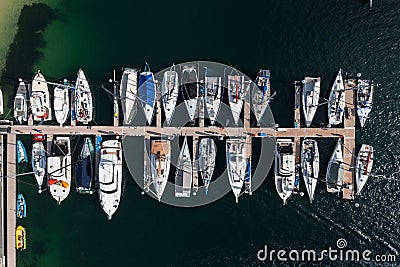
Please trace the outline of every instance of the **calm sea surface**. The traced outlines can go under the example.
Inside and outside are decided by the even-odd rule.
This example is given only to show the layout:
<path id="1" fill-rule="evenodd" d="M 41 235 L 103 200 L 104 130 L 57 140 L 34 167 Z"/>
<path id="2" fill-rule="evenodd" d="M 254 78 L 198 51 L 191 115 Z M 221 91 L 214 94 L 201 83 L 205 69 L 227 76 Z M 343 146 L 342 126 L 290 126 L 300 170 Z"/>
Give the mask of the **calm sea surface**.
<path id="1" fill-rule="evenodd" d="M 112 124 L 112 105 L 108 96 L 100 86 L 112 76 L 112 70 L 127 66 L 142 67 L 146 60 L 155 72 L 172 64 L 195 60 L 215 61 L 234 66 L 251 77 L 262 67 L 271 69 L 273 87 L 277 92 L 272 108 L 277 124 L 291 128 L 293 119 L 293 81 L 308 76 L 322 76 L 322 96 L 327 97 L 328 91 L 339 68 L 352 73 L 361 72 L 364 77 L 373 79 L 381 85 L 374 92 L 375 105 L 365 128 L 357 130 L 357 150 L 363 142 L 372 144 L 376 150 L 374 172 L 378 177 L 370 179 L 361 196 L 357 198 L 358 207 L 326 192 L 324 183 L 318 183 L 314 204 L 310 204 L 307 197 L 294 196 L 284 207 L 275 191 L 272 173 L 251 197 L 244 195 L 236 205 L 231 193 L 214 203 L 203 207 L 190 209 L 178 208 L 158 203 L 152 198 L 140 195 L 141 191 L 129 174 L 128 169 L 124 170 L 125 185 L 121 205 L 112 220 L 108 222 L 100 207 L 97 195 L 79 196 L 74 190 L 59 207 L 46 191 L 38 195 L 32 175 L 18 178 L 18 191 L 24 194 L 28 204 L 28 218 L 20 221 L 28 230 L 28 250 L 18 253 L 18 266 L 260 266 L 279 265 L 279 261 L 263 263 L 257 260 L 257 251 L 267 245 L 271 249 L 323 249 L 336 246 L 336 239 L 345 238 L 349 249 L 369 249 L 375 253 L 398 254 L 400 250 L 399 204 L 400 194 L 399 159 L 400 155 L 399 106 L 400 46 L 400 2 L 395 0 L 377 1 L 371 10 L 363 0 L 208 1 L 93 1 L 67 0 L 58 11 L 42 5 L 36 5 L 24 9 L 19 20 L 19 32 L 11 49 L 1 84 L 8 95 L 7 104 L 11 105 L 17 77 L 30 79 L 38 67 L 49 81 L 57 81 L 65 77 L 74 78 L 78 68 L 83 67 L 94 88 L 96 99 L 96 124 Z M 324 174 L 335 140 L 319 140 L 321 155 L 321 173 Z M 326 122 L 326 106 L 321 106 L 314 121 L 316 125 Z M 18 172 L 31 171 L 28 164 L 19 166 Z M 22 138 L 30 148 L 31 138 L 27 136 Z M 338 263 L 333 264 L 355 266 L 355 263 Z M 327 263 L 312 263 L 323 267 Z"/>

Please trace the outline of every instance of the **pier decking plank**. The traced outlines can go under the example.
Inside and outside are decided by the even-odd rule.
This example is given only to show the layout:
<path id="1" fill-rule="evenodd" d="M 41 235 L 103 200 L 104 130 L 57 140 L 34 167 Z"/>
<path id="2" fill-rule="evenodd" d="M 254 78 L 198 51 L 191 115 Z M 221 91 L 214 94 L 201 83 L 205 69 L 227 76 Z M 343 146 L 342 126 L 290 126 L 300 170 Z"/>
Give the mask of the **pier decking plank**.
<path id="1" fill-rule="evenodd" d="M 16 250 L 15 246 L 16 242 L 16 203 L 16 196 L 17 192 L 16 177 L 16 134 L 7 134 L 7 160 L 6 185 L 7 189 L 6 206 L 6 229 L 7 235 L 6 242 L 7 240 L 6 249 L 7 249 L 6 262 L 7 266 L 12 267 L 16 266 Z"/>

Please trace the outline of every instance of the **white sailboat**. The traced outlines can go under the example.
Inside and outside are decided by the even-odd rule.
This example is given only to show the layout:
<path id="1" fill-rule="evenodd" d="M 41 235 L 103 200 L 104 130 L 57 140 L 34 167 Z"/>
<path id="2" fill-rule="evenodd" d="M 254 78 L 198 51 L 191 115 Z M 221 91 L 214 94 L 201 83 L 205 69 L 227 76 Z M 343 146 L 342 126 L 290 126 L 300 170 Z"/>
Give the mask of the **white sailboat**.
<path id="1" fill-rule="evenodd" d="M 326 176 L 327 191 L 331 193 L 338 193 L 342 191 L 343 185 L 344 168 L 343 159 L 343 155 L 340 138 L 336 145 L 333 153 L 328 164 L 328 166 Z"/>
<path id="2" fill-rule="evenodd" d="M 366 183 L 368 178 L 371 173 L 373 164 L 373 154 L 374 150 L 372 146 L 364 144 L 362 144 L 362 146 L 360 150 L 356 160 L 355 173 L 355 177 L 357 189 L 357 194 L 360 195 L 362 190 Z"/>
<path id="3" fill-rule="evenodd" d="M 191 193 L 192 181 L 192 163 L 186 137 L 185 137 L 183 145 L 181 149 L 176 168 L 175 179 L 175 197 L 190 197 Z"/>
<path id="4" fill-rule="evenodd" d="M 361 126 L 362 127 L 364 127 L 366 121 L 369 116 L 370 111 L 371 113 L 373 102 L 374 81 L 364 80 L 358 80 L 357 95 L 357 112 Z"/>
<path id="5" fill-rule="evenodd" d="M 163 77 L 162 86 L 162 101 L 164 109 L 165 115 L 165 121 L 166 125 L 170 125 L 175 109 L 176 104 L 177 102 L 179 91 L 179 82 L 178 73 L 174 70 L 170 70 L 165 72 Z"/>
<path id="6" fill-rule="evenodd" d="M 272 97 L 271 96 L 270 74 L 270 70 L 262 69 L 257 73 L 255 83 L 257 87 L 252 90 L 252 103 L 253 111 L 257 121 L 259 127 L 261 120 L 270 101 Z"/>
<path id="7" fill-rule="evenodd" d="M 58 86 L 54 88 L 54 108 L 55 116 L 57 121 L 60 125 L 61 126 L 64 124 L 68 117 L 69 111 L 69 85 L 66 81 L 65 83 L 67 84 L 63 85 L 58 85 Z"/>
<path id="8" fill-rule="evenodd" d="M 22 123 L 27 121 L 28 115 L 28 90 L 26 85 L 24 81 L 20 81 L 14 101 L 14 116 L 19 124 L 23 124 Z"/>
<path id="9" fill-rule="evenodd" d="M 235 125 L 238 125 L 239 120 L 241 112 L 243 105 L 243 101 L 245 94 L 245 85 L 244 76 L 234 75 L 228 75 L 228 94 L 230 106 L 234 121 Z"/>
<path id="10" fill-rule="evenodd" d="M 318 146 L 316 141 L 311 139 L 306 139 L 302 141 L 301 154 L 301 168 L 308 195 L 311 203 L 313 202 L 314 196 L 319 174 L 319 153 Z"/>
<path id="11" fill-rule="evenodd" d="M 106 214 L 109 221 L 118 208 L 120 202 L 122 191 L 122 184 L 123 180 L 122 173 L 122 150 L 120 141 L 116 140 L 107 140 L 102 143 L 100 152 L 99 175 L 99 196 L 100 204 L 103 210 Z"/>
<path id="12" fill-rule="evenodd" d="M 159 201 L 160 201 L 165 189 L 168 179 L 170 168 L 170 141 L 166 140 L 153 140 L 151 144 L 151 155 L 150 153 L 151 166 L 150 181 L 153 186 L 155 194 Z M 146 192 L 149 190 L 145 188 Z"/>
<path id="13" fill-rule="evenodd" d="M 309 77 L 304 77 L 306 78 L 302 81 L 303 85 L 302 96 L 302 100 L 303 112 L 305 117 L 306 125 L 308 128 L 310 126 L 314 117 L 319 103 L 320 89 L 320 77 L 315 78 Z"/>
<path id="14" fill-rule="evenodd" d="M 199 169 L 202 180 L 204 185 L 205 193 L 207 196 L 209 185 L 210 183 L 213 175 L 215 164 L 217 149 L 214 141 L 210 138 L 202 138 L 198 146 L 198 155 L 199 153 L 198 161 Z"/>
<path id="15" fill-rule="evenodd" d="M 277 139 L 276 143 L 275 158 L 274 166 L 275 180 L 275 184 L 278 194 L 283 201 L 284 206 L 292 194 L 294 189 L 295 177 L 296 176 L 295 167 L 294 142 L 290 139 Z"/>
<path id="16" fill-rule="evenodd" d="M 153 119 L 154 109 L 156 98 L 156 87 L 153 73 L 150 70 L 150 68 L 147 62 L 144 71 L 140 73 L 139 77 L 139 81 L 138 96 L 144 111 L 146 119 L 148 124 L 151 125 Z"/>
<path id="17" fill-rule="evenodd" d="M 50 96 L 47 82 L 44 77 L 39 70 L 35 75 L 32 81 L 32 90 L 30 98 L 31 108 L 34 121 L 47 121 L 52 119 L 51 108 Z"/>
<path id="18" fill-rule="evenodd" d="M 130 124 L 135 116 L 137 112 L 136 104 L 137 86 L 137 80 L 138 72 L 136 69 L 128 68 L 124 68 L 121 80 L 120 89 L 120 94 L 122 111 L 124 116 L 124 125 Z"/>
<path id="19" fill-rule="evenodd" d="M 247 158 L 247 151 L 246 142 L 245 138 L 234 138 L 226 140 L 226 153 L 227 169 L 229 181 L 237 203 L 242 189 L 246 174 Z"/>
<path id="20" fill-rule="evenodd" d="M 204 98 L 208 116 L 211 122 L 211 125 L 215 125 L 215 122 L 219 112 L 220 108 L 222 94 L 221 77 L 212 77 L 206 76 L 205 79 L 205 91 Z"/>
<path id="21" fill-rule="evenodd" d="M 329 98 L 328 105 L 328 116 L 329 124 L 333 125 L 337 125 L 341 123 L 343 119 L 343 116 L 345 104 L 344 98 L 345 94 L 344 83 L 342 75 L 342 70 L 340 69 L 332 87 Z"/>
<path id="22" fill-rule="evenodd" d="M 38 187 L 38 192 L 40 193 L 43 191 L 41 190 L 46 171 L 46 151 L 44 150 L 44 146 L 42 142 L 34 142 L 32 146 L 32 167 L 34 174 Z"/>
<path id="23" fill-rule="evenodd" d="M 52 197 L 57 201 L 58 205 L 68 196 L 70 191 L 71 185 L 71 156 L 70 141 L 69 137 L 57 137 L 53 142 L 52 152 L 52 156 L 47 158 L 47 165 L 48 181 L 49 191 Z"/>
<path id="24" fill-rule="evenodd" d="M 182 71 L 181 82 L 181 93 L 187 110 L 191 121 L 194 121 L 194 119 L 197 109 L 199 94 L 198 74 L 194 66 L 184 66 Z"/>
<path id="25" fill-rule="evenodd" d="M 78 69 L 77 78 L 75 86 L 75 94 L 74 101 L 76 121 L 84 123 L 82 124 L 87 124 L 93 120 L 93 108 L 94 108 L 91 90 L 87 79 L 82 69 Z"/>

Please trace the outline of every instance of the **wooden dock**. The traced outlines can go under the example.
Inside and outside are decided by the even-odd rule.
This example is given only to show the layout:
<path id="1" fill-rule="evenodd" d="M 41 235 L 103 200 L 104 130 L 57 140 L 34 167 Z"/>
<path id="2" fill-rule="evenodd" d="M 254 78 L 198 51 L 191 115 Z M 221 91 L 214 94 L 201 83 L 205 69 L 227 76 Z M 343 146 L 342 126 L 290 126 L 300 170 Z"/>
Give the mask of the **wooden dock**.
<path id="1" fill-rule="evenodd" d="M 6 232 L 7 233 L 6 240 L 6 266 L 11 267 L 16 266 L 16 251 L 15 247 L 16 241 L 16 208 L 17 190 L 16 163 L 17 165 L 16 156 L 16 134 L 7 134 L 7 156 L 6 161 L 7 165 L 6 174 L 7 179 L 5 181 L 7 195 L 6 198 L 6 214 L 5 218 Z"/>

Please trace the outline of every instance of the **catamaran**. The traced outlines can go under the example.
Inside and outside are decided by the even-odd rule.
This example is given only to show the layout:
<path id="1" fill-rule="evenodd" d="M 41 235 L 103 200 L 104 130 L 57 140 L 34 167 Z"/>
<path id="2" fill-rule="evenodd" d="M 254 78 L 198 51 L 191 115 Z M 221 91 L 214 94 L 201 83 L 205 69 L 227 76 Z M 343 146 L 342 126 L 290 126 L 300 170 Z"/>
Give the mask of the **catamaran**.
<path id="1" fill-rule="evenodd" d="M 331 193 L 340 193 L 342 190 L 343 184 L 344 168 L 343 159 L 343 155 L 340 138 L 335 147 L 335 149 L 332 155 L 328 164 L 326 176 L 327 191 Z"/>
<path id="2" fill-rule="evenodd" d="M 357 194 L 360 195 L 363 188 L 366 183 L 368 178 L 371 173 L 373 164 L 373 151 L 374 153 L 373 147 L 369 145 L 363 144 L 360 150 L 356 160 L 355 174 L 355 178 L 357 187 Z"/>
<path id="3" fill-rule="evenodd" d="M 56 137 L 53 143 L 52 152 L 52 156 L 47 157 L 48 163 L 47 161 L 48 184 L 50 193 L 53 198 L 57 201 L 58 205 L 69 195 L 71 184 L 71 150 L 70 141 L 69 137 Z"/>
<path id="4" fill-rule="evenodd" d="M 57 121 L 60 125 L 61 126 L 64 124 L 68 117 L 69 111 L 69 85 L 70 85 L 68 81 L 64 81 L 64 85 L 58 85 L 58 86 L 54 88 L 54 108 L 55 116 Z"/>
<path id="5" fill-rule="evenodd" d="M 181 93 L 184 100 L 185 105 L 189 115 L 190 120 L 193 121 L 196 113 L 199 95 L 199 86 L 198 75 L 196 69 L 192 66 L 184 66 L 182 71 L 181 84 Z"/>
<path id="6" fill-rule="evenodd" d="M 74 91 L 75 95 L 74 100 L 75 114 L 77 122 L 82 122 L 83 124 L 87 124 L 93 120 L 93 108 L 94 108 L 91 90 L 87 79 L 82 69 L 78 69 L 77 78 Z"/>
<path id="7" fill-rule="evenodd" d="M 341 123 L 343 119 L 344 108 L 345 106 L 344 96 L 345 94 L 344 83 L 342 75 L 342 70 L 340 69 L 332 87 L 329 98 L 328 105 L 328 116 L 329 124 L 333 125 L 337 125 Z"/>
<path id="8" fill-rule="evenodd" d="M 100 203 L 103 210 L 106 214 L 108 219 L 111 220 L 112 216 L 116 211 L 119 205 L 121 197 L 122 191 L 122 184 L 123 180 L 122 173 L 122 152 L 121 145 L 120 141 L 116 140 L 107 140 L 102 143 L 100 164 L 99 165 L 99 185 L 100 183 L 99 197 Z"/>
<path id="9" fill-rule="evenodd" d="M 130 124 L 135 116 L 137 112 L 136 104 L 137 86 L 137 82 L 138 70 L 130 68 L 124 68 L 121 80 L 120 89 L 120 94 L 122 111 L 124 116 L 124 125 Z"/>
<path id="10" fill-rule="evenodd" d="M 176 168 L 175 181 L 175 197 L 190 197 L 191 192 L 192 180 L 192 163 L 186 137 L 185 137 L 183 145 L 181 149 Z"/>
<path id="11" fill-rule="evenodd" d="M 51 104 L 49 91 L 47 82 L 39 70 L 35 75 L 32 82 L 32 90 L 30 100 L 32 113 L 34 121 L 46 121 L 51 120 L 52 116 L 51 111 Z"/>
<path id="12" fill-rule="evenodd" d="M 373 100 L 374 82 L 369 80 L 358 80 L 357 97 L 357 112 L 361 126 L 362 127 L 364 127 L 366 121 L 372 109 Z"/>
<path id="13" fill-rule="evenodd" d="M 198 151 L 199 157 L 198 162 L 200 174 L 204 185 L 205 193 L 207 196 L 209 187 L 213 175 L 215 164 L 217 149 L 214 141 L 210 138 L 202 138 L 199 144 Z"/>
<path id="14" fill-rule="evenodd" d="M 38 188 L 38 192 L 41 193 L 42 191 L 42 186 L 43 182 L 46 172 L 46 152 L 44 148 L 44 146 L 42 142 L 34 142 L 32 146 L 32 167 L 37 184 Z"/>
<path id="15" fill-rule="evenodd" d="M 94 156 L 94 146 L 90 137 L 86 137 L 83 142 L 83 145 L 80 153 L 78 159 L 76 166 L 76 189 L 78 193 L 83 194 L 88 194 L 86 193 L 92 194 L 94 191 L 92 181 L 93 183 L 94 170 L 93 166 Z"/>
<path id="16" fill-rule="evenodd" d="M 252 90 L 252 103 L 253 111 L 257 121 L 258 126 L 260 125 L 261 121 L 261 119 L 271 99 L 270 73 L 270 70 L 267 70 L 261 69 L 257 74 L 255 81 L 256 86 L 258 87 L 254 90 Z"/>
<path id="17" fill-rule="evenodd" d="M 170 152 L 171 150 L 170 145 L 170 141 L 166 140 L 153 140 L 151 144 L 150 167 L 149 173 L 146 173 L 146 167 L 145 169 L 145 173 L 144 175 L 148 182 L 145 182 L 145 191 L 150 191 L 150 185 L 152 184 L 154 189 L 154 193 L 159 201 L 160 201 L 165 189 L 168 179 L 170 168 Z"/>
<path id="18" fill-rule="evenodd" d="M 315 78 L 309 77 L 304 77 L 306 78 L 302 81 L 303 85 L 302 96 L 302 100 L 303 112 L 305 117 L 306 125 L 308 128 L 310 126 L 314 117 L 319 103 L 320 87 L 320 77 Z"/>
<path id="19" fill-rule="evenodd" d="M 210 119 L 211 125 L 214 125 L 220 109 L 222 94 L 221 77 L 212 77 L 206 76 L 205 79 L 205 91 L 204 98 L 207 111 L 209 119 Z"/>
<path id="20" fill-rule="evenodd" d="M 229 101 L 235 125 L 238 125 L 239 120 L 241 112 L 243 105 L 243 101 L 246 89 L 245 86 L 244 76 L 234 75 L 228 75 L 228 91 Z"/>
<path id="21" fill-rule="evenodd" d="M 156 87 L 153 74 L 150 70 L 150 66 L 146 63 L 143 73 L 142 71 L 139 76 L 139 81 L 138 96 L 143 108 L 147 122 L 150 125 L 152 122 L 156 97 Z"/>
<path id="22" fill-rule="evenodd" d="M 315 189 L 317 184 L 319 173 L 319 153 L 318 146 L 316 141 L 311 139 L 306 139 L 302 141 L 301 154 L 301 168 L 308 195 L 311 203 L 314 199 Z"/>
<path id="23" fill-rule="evenodd" d="M 22 123 L 27 121 L 28 115 L 28 103 L 27 105 L 28 97 L 28 91 L 27 86 L 24 81 L 20 81 L 14 101 L 14 116 L 19 124 L 23 124 Z"/>
<path id="24" fill-rule="evenodd" d="M 284 204 L 285 205 L 292 194 L 293 193 L 296 176 L 295 167 L 294 142 L 290 139 L 277 139 L 276 143 L 275 158 L 274 167 L 275 179 L 275 183 L 276 189 Z"/>
<path id="25" fill-rule="evenodd" d="M 247 153 L 247 149 L 246 142 L 245 138 L 234 138 L 226 140 L 226 155 L 227 169 L 229 181 L 237 203 L 242 189 L 245 178 L 246 173 L 247 159 L 246 157 Z"/>
<path id="26" fill-rule="evenodd" d="M 27 155 L 26 150 L 21 140 L 17 140 L 16 146 L 17 152 L 17 163 L 25 162 L 26 164 L 29 161 Z"/>
<path id="27" fill-rule="evenodd" d="M 176 104 L 177 102 L 179 91 L 179 82 L 178 73 L 173 69 L 170 70 L 165 72 L 163 77 L 162 86 L 162 101 L 164 109 L 165 115 L 165 122 L 168 126 L 170 124 L 174 113 Z"/>

